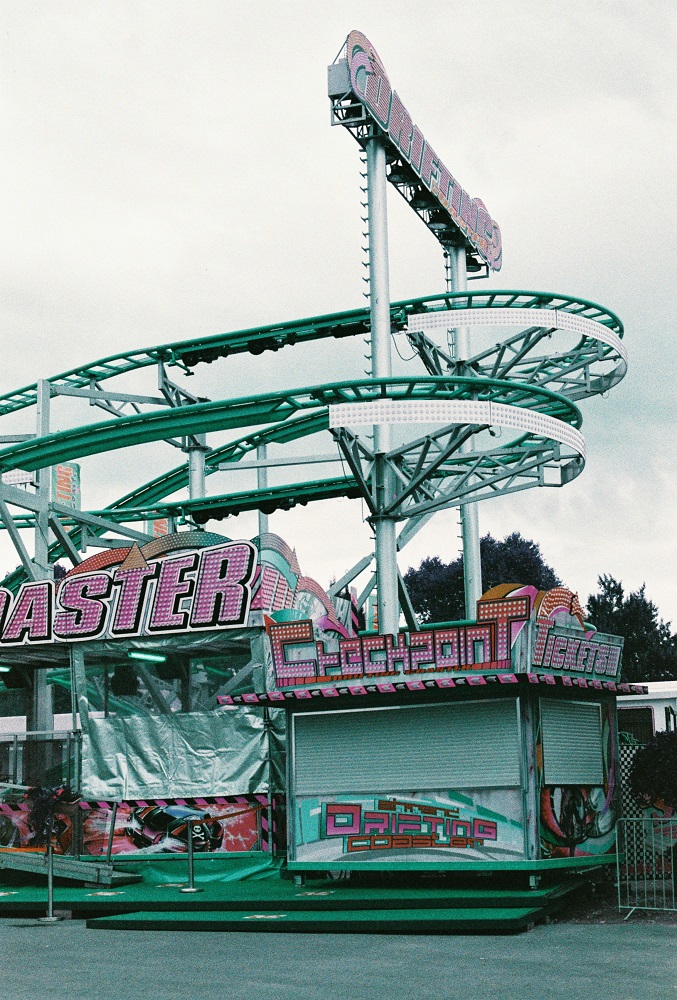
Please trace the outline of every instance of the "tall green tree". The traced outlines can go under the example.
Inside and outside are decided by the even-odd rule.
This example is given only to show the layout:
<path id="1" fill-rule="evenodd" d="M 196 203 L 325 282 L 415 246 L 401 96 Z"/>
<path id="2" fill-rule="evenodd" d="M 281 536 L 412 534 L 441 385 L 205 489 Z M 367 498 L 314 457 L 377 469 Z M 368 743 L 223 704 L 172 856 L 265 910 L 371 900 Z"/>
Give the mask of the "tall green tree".
<path id="1" fill-rule="evenodd" d="M 589 597 L 587 605 L 587 618 L 599 631 L 622 636 L 624 640 L 622 679 L 629 682 L 677 680 L 677 636 L 671 633 L 670 624 L 660 619 L 657 606 L 646 596 L 644 584 L 637 590 L 626 595 L 623 584 L 610 575 L 603 575 L 598 578 L 598 592 Z"/>
<path id="2" fill-rule="evenodd" d="M 500 541 L 487 534 L 480 541 L 483 592 L 499 584 L 512 582 L 534 586 L 542 590 L 552 589 L 561 582 L 554 570 L 545 563 L 537 543 L 525 538 L 516 531 Z M 418 569 L 410 568 L 404 578 L 415 610 L 422 624 L 463 619 L 465 615 L 464 601 L 463 556 L 449 563 L 444 563 L 436 555 L 423 560 Z"/>

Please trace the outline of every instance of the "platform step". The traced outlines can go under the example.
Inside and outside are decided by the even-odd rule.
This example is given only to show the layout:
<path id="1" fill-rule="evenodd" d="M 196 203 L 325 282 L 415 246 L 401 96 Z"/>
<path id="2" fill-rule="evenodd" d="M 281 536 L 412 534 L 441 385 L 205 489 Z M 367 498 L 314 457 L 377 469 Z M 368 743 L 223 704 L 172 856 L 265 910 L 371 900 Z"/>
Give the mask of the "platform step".
<path id="1" fill-rule="evenodd" d="M 534 889 L 517 886 L 475 884 L 471 885 L 430 884 L 362 883 L 357 878 L 349 881 L 313 880 L 301 886 L 279 876 L 277 871 L 263 872 L 263 877 L 221 881 L 220 877 L 230 871 L 227 863 L 206 862 L 200 866 L 202 877 L 195 880 L 201 891 L 195 895 L 183 893 L 187 874 L 185 860 L 172 864 L 144 866 L 140 864 L 112 871 L 107 865 L 88 861 L 77 862 L 77 871 L 62 871 L 66 877 L 55 880 L 54 894 L 57 907 L 93 917 L 117 913 L 162 912 L 245 912 L 332 911 L 441 910 L 513 910 L 541 908 L 547 914 L 555 913 L 570 893 L 579 889 L 586 879 L 572 877 Z M 21 872 L 0 872 L 0 918 L 7 911 L 39 912 L 44 909 L 47 889 L 43 855 L 37 855 L 39 867 L 33 864 L 23 869 L 39 875 L 39 880 L 22 881 Z M 72 865 L 76 859 L 63 859 L 63 865 Z"/>
<path id="2" fill-rule="evenodd" d="M 544 918 L 545 911 L 542 907 L 522 908 L 446 908 L 437 908 L 323 911 L 268 910 L 159 912 L 145 911 L 92 918 L 87 921 L 87 928 L 105 930 L 225 931 L 258 932 L 405 934 L 515 933 L 529 928 Z"/>
<path id="3" fill-rule="evenodd" d="M 80 881 L 90 885 L 102 885 L 115 886 L 131 884 L 143 880 L 141 875 L 114 868 L 107 865 L 80 861 L 66 856 L 53 855 L 53 870 L 55 878 L 63 878 Z M 0 856 L 0 869 L 36 874 L 47 877 L 47 854 L 36 852 L 1 851 Z"/>

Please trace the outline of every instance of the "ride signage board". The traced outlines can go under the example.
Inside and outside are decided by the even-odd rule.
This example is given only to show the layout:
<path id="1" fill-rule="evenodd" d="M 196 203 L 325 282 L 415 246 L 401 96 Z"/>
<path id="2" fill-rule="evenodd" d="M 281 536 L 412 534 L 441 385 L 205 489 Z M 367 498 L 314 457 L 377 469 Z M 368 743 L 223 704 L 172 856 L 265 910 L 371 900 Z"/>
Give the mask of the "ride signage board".
<path id="1" fill-rule="evenodd" d="M 314 639 L 313 622 L 304 620 L 269 624 L 268 631 L 276 686 L 281 689 L 298 686 L 404 680 L 425 676 L 432 677 L 493 673 L 508 675 L 515 673 L 545 674 L 598 683 L 619 681 L 623 640 L 618 637 L 598 633 L 583 622 L 577 596 L 562 586 L 543 593 L 531 587 L 500 587 L 486 593 L 477 603 L 477 620 L 416 631 L 402 631 L 397 636 L 372 634 L 341 638 L 328 650 L 324 641 Z"/>
<path id="2" fill-rule="evenodd" d="M 492 270 L 499 271 L 502 263 L 502 246 L 500 229 L 480 199 L 471 197 L 454 177 L 414 122 L 399 96 L 392 88 L 384 67 L 374 48 L 366 37 L 358 31 L 351 31 L 346 42 L 348 79 L 341 83 L 332 83 L 332 73 L 341 78 L 341 63 L 330 69 L 330 95 L 335 98 L 346 84 L 386 138 L 390 147 L 409 165 L 416 176 L 448 216 L 450 221 Z M 350 129 L 351 118 L 339 119 Z"/>
<path id="3" fill-rule="evenodd" d="M 101 566 L 88 572 L 71 572 L 56 586 L 53 580 L 35 581 L 23 584 L 15 597 L 5 588 L 0 589 L 0 647 L 89 640 L 105 637 L 114 638 L 134 637 L 203 630 L 235 628 L 246 624 L 252 599 L 252 587 L 257 568 L 257 548 L 249 541 L 237 541 L 169 555 L 162 559 L 145 559 L 135 545 L 124 561 L 114 567 Z"/>
<path id="4" fill-rule="evenodd" d="M 258 535 L 256 541 L 231 540 L 212 532 L 190 530 L 161 534 L 142 544 L 132 543 L 93 554 L 67 572 L 60 580 L 27 581 L 15 594 L 0 587 L 0 652 L 23 646 L 104 639 L 147 638 L 244 627 L 262 630 L 265 616 L 276 615 L 310 618 L 317 635 L 335 641 L 334 636 L 348 637 L 354 633 L 351 602 L 337 597 L 333 601 L 316 581 L 302 574 L 295 551 L 274 533 Z"/>

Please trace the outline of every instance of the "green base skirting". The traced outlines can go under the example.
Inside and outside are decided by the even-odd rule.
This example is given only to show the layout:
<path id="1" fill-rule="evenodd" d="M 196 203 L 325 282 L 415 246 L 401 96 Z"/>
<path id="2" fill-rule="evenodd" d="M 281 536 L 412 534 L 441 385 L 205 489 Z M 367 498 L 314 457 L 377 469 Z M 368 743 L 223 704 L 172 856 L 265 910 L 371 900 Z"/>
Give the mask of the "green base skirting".
<path id="1" fill-rule="evenodd" d="M 177 914 L 173 913 L 142 912 L 95 918 L 87 921 L 87 928 L 107 930 L 222 931 L 260 932 L 406 934 L 511 933 L 530 928 L 544 915 L 541 908 L 491 908 L 484 909 L 401 909 L 297 912 L 273 911 L 233 911 L 225 913 L 193 912 Z"/>
<path id="2" fill-rule="evenodd" d="M 614 853 L 597 856 L 532 860 L 496 861 L 444 861 L 349 861 L 342 859 L 334 861 L 314 862 L 304 862 L 288 861 L 287 866 L 288 870 L 297 872 L 330 871 L 334 870 L 371 872 L 386 871 L 473 872 L 513 872 L 546 873 L 550 871 L 565 869 L 575 871 L 616 864 L 618 856 Z"/>

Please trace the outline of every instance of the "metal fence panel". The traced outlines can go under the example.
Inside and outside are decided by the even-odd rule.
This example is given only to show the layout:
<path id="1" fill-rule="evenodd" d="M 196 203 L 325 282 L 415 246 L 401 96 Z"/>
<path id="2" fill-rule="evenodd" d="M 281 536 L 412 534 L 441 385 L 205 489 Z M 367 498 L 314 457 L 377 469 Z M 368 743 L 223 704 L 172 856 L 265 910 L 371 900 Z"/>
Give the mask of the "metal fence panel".
<path id="1" fill-rule="evenodd" d="M 620 848 L 617 872 L 619 909 L 672 910 L 677 910 L 677 815 L 672 817 L 620 818 L 619 823 L 619 840 Z"/>
<path id="2" fill-rule="evenodd" d="M 80 733 L 68 731 L 34 733 L 4 734 L 0 739 L 0 784 L 19 786 L 51 786 L 68 785 L 75 791 L 79 791 L 80 757 Z"/>

